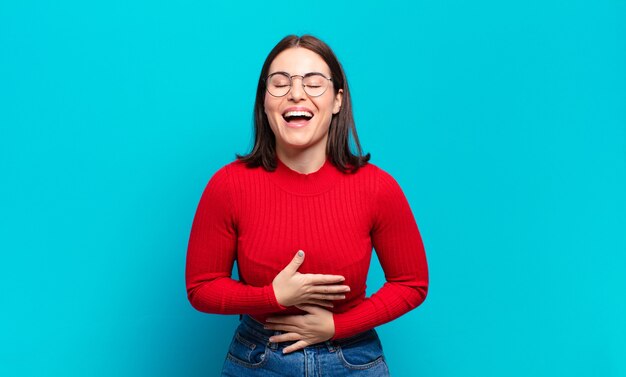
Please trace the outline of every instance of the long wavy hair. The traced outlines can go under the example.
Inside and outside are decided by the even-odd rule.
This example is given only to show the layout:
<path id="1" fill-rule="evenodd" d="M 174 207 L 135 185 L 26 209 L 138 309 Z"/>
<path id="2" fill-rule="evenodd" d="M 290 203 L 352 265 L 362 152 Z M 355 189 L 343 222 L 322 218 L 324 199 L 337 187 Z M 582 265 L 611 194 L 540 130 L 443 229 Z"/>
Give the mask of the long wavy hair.
<path id="1" fill-rule="evenodd" d="M 330 69 L 335 95 L 342 88 L 343 92 L 342 104 L 339 112 L 332 117 L 326 150 L 327 156 L 332 164 L 344 172 L 355 172 L 369 161 L 370 154 L 363 154 L 356 131 L 352 110 L 350 93 L 346 77 L 341 65 L 330 47 L 318 38 L 310 35 L 297 36 L 289 35 L 283 39 L 271 50 L 264 63 L 259 77 L 254 108 L 254 145 L 250 153 L 245 155 L 237 155 L 237 159 L 245 163 L 250 167 L 257 167 L 261 166 L 268 171 L 274 171 L 277 165 L 276 158 L 276 140 L 264 110 L 264 103 L 266 92 L 265 80 L 268 75 L 270 65 L 279 53 L 287 49 L 295 47 L 305 48 L 318 54 L 326 63 Z M 354 152 L 350 145 L 350 135 L 352 135 Z"/>

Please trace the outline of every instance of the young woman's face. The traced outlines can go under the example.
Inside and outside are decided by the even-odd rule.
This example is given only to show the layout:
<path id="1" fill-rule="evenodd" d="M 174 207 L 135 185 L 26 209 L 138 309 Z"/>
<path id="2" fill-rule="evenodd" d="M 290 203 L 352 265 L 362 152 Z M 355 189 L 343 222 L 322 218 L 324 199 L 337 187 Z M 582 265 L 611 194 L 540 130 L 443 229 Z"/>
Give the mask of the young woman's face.
<path id="1" fill-rule="evenodd" d="M 310 73 L 317 72 L 323 74 L 327 79 L 331 77 L 330 69 L 323 59 L 316 53 L 305 48 L 294 47 L 285 50 L 276 56 L 269 68 L 269 75 L 278 72 L 284 72 L 291 76 L 298 75 L 292 78 L 292 86 L 288 93 L 281 97 L 276 97 L 267 92 L 265 93 L 264 108 L 271 128 L 275 136 L 277 152 L 290 154 L 304 150 L 308 150 L 325 154 L 329 128 L 333 114 L 339 113 L 342 100 L 342 89 L 336 94 L 331 81 L 327 82 L 328 88 L 322 95 L 315 97 L 310 96 L 303 90 L 302 77 Z"/>

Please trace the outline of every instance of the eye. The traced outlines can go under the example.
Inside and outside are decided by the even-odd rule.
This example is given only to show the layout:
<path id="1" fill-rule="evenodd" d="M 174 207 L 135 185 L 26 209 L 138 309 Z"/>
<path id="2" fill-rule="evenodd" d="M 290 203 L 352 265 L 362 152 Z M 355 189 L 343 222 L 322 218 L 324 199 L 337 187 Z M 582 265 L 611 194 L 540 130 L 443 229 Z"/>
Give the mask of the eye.
<path id="1" fill-rule="evenodd" d="M 275 75 L 270 76 L 268 80 L 268 84 L 274 87 L 278 88 L 282 88 L 286 87 L 290 85 L 290 78 L 283 74 L 273 74 Z"/>
<path id="2" fill-rule="evenodd" d="M 313 74 L 313 75 L 305 77 L 304 81 L 303 79 L 303 84 L 308 87 L 314 88 L 318 88 L 324 86 L 326 82 L 325 78 L 318 74 Z"/>
<path id="3" fill-rule="evenodd" d="M 270 81 L 270 85 L 278 87 L 282 87 L 287 86 L 289 85 L 289 81 L 284 79 L 273 79 Z"/>

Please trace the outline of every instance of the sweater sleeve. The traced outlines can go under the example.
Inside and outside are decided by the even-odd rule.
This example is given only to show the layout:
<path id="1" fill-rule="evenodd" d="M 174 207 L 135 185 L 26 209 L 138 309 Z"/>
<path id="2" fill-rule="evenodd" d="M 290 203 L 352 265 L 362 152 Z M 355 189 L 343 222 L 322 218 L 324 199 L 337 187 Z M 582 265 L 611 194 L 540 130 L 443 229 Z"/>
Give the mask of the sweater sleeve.
<path id="1" fill-rule="evenodd" d="M 417 307 L 425 300 L 428 286 L 428 271 L 422 239 L 407 200 L 397 182 L 388 174 L 381 170 L 378 182 L 378 188 L 374 210 L 374 219 L 371 234 L 372 241 L 385 275 L 386 282 L 376 293 L 348 311 L 334 314 L 335 332 L 333 339 L 338 339 L 348 337 L 390 321 Z"/>
<path id="2" fill-rule="evenodd" d="M 194 308 L 203 312 L 223 314 L 258 314 L 279 310 L 283 308 L 276 300 L 272 285 L 257 287 L 244 284 L 231 278 L 231 273 L 236 256 L 237 244 L 236 212 L 233 201 L 233 192 L 227 166 L 218 171 L 208 183 L 200 200 L 194 219 L 189 240 L 186 265 L 186 286 L 189 301 Z"/>

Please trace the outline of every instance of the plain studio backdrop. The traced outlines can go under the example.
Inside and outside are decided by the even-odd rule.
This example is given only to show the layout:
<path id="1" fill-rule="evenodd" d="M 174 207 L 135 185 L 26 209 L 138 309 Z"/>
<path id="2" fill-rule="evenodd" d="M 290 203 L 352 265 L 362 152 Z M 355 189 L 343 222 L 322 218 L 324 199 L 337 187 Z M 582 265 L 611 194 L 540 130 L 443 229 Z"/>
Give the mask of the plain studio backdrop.
<path id="1" fill-rule="evenodd" d="M 345 67 L 352 90 L 357 125 L 365 151 L 372 153 L 372 162 L 393 174 L 405 191 L 426 245 L 432 283 L 424 305 L 379 330 L 393 376 L 626 376 L 626 44 L 626 4 L 622 1 L 320 1 L 308 3 L 114 0 L 110 1 L 3 1 L 0 6 L 0 376 L 209 376 L 218 374 L 238 317 L 200 314 L 187 302 L 184 281 L 186 247 L 193 215 L 204 186 L 216 170 L 251 147 L 253 98 L 265 54 L 286 34 L 313 33 L 329 43 Z M 368 284 L 370 294 L 383 284 L 384 275 L 374 258 Z"/>

